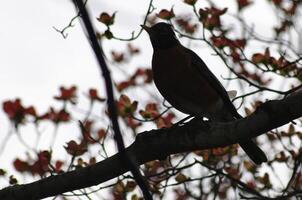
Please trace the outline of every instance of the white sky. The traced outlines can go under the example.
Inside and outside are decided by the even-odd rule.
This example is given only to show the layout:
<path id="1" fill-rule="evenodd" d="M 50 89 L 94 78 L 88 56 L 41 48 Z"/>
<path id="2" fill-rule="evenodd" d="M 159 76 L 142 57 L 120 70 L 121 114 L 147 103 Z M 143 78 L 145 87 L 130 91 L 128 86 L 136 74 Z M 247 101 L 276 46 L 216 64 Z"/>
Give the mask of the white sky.
<path id="1" fill-rule="evenodd" d="M 1 107 L 4 100 L 20 97 L 23 101 L 25 105 L 35 105 L 40 113 L 45 111 L 50 105 L 54 104 L 53 96 L 58 94 L 58 87 L 62 85 L 68 86 L 73 85 L 77 85 L 80 90 L 79 95 L 88 88 L 93 87 L 100 88 L 103 83 L 100 77 L 100 71 L 95 61 L 94 56 L 80 26 L 76 21 L 76 27 L 68 30 L 69 35 L 67 39 L 63 39 L 61 35 L 53 30 L 53 26 L 60 28 L 66 26 L 75 14 L 74 5 L 68 0 L 29 0 L 25 1 L 15 0 L 2 1 L 0 8 L 0 96 Z M 116 24 L 113 28 L 113 32 L 117 33 L 121 37 L 129 37 L 132 31 L 138 31 L 149 2 L 145 0 L 89 0 L 89 4 L 94 18 L 104 11 L 111 13 L 118 11 L 116 18 Z M 9 168 L 11 164 L 10 160 L 16 156 L 24 154 L 23 149 L 14 139 L 11 139 L 3 155 L 0 155 L 0 168 Z M 150 66 L 152 50 L 146 34 L 144 33 L 135 43 L 143 48 L 143 55 L 137 58 L 133 64 L 137 65 Z M 261 19 L 258 18 L 258 27 L 265 29 L 267 23 L 271 23 L 272 20 L 271 15 L 262 1 L 258 0 L 259 6 L 252 8 L 255 10 L 247 13 L 251 19 L 255 15 L 261 14 Z M 225 69 L 218 68 L 221 64 L 216 57 L 211 55 L 212 52 L 208 52 L 204 49 L 198 49 L 199 56 L 207 59 L 205 61 L 214 72 L 218 78 L 226 72 Z M 168 9 L 175 5 L 174 10 L 176 14 L 191 10 L 189 6 L 182 3 L 178 0 L 169 1 L 155 0 L 153 5 L 158 8 L 157 12 L 164 7 Z M 0 114 L 0 142 L 8 130 L 8 126 L 6 118 L 2 111 Z M 124 42 L 110 40 L 105 42 L 105 50 L 109 51 L 113 48 L 125 48 L 126 43 Z M 97 24 L 98 30 L 104 30 L 102 25 Z M 63 139 L 58 145 L 64 144 L 67 141 Z M 105 91 L 100 91 L 103 95 Z M 222 1 L 225 3 L 230 1 Z M 30 140 L 30 137 L 25 137 Z"/>

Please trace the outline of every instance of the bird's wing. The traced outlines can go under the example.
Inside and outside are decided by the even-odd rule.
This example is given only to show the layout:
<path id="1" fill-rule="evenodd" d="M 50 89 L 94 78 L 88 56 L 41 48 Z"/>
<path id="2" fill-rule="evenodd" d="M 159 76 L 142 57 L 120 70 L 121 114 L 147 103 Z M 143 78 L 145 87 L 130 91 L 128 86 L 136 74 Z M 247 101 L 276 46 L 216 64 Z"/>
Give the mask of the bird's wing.
<path id="1" fill-rule="evenodd" d="M 187 48 L 185 48 L 185 49 L 190 56 L 192 65 L 196 67 L 200 73 L 200 75 L 204 77 L 212 87 L 213 87 L 223 100 L 226 105 L 230 110 L 235 118 L 242 118 L 242 116 L 238 113 L 236 109 L 230 100 L 227 92 L 223 86 L 213 73 L 210 71 L 206 65 L 202 60 L 196 53 L 191 50 Z"/>

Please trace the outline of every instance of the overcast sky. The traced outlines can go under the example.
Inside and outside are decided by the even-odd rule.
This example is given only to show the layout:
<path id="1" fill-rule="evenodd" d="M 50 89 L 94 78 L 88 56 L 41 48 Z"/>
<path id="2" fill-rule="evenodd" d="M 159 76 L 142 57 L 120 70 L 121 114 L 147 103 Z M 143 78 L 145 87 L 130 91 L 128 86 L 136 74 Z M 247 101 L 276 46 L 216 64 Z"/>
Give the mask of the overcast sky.
<path id="1" fill-rule="evenodd" d="M 93 53 L 79 23 L 75 21 L 75 27 L 68 30 L 68 36 L 66 40 L 52 28 L 54 27 L 61 28 L 67 25 L 72 17 L 76 15 L 73 4 L 68 0 L 28 0 L 24 1 L 16 0 L 9 0 L 1 2 L 0 11 L 0 98 L 1 105 L 4 100 L 11 99 L 19 97 L 23 100 L 25 105 L 35 105 L 40 113 L 45 111 L 50 105 L 54 103 L 53 96 L 58 94 L 58 87 L 62 85 L 68 86 L 73 85 L 77 85 L 82 92 L 91 87 L 95 87 L 101 89 L 103 84 L 98 66 L 96 64 Z M 117 10 L 116 23 L 112 30 L 121 37 L 129 38 L 131 31 L 138 31 L 149 2 L 145 0 L 89 0 L 89 7 L 91 11 L 98 30 L 104 30 L 103 26 L 96 22 L 95 18 L 102 12 L 106 11 L 110 14 Z M 145 33 L 134 43 L 143 48 L 143 55 L 139 57 L 135 60 L 135 65 L 150 66 L 152 50 L 146 34 Z M 0 167 L 8 168 L 12 163 L 6 161 L 11 159 L 17 155 L 24 154 L 24 149 L 17 144 L 14 139 L 11 139 L 6 150 L 3 155 L 0 155 Z M 219 79 L 227 70 L 215 67 L 223 64 L 214 56 L 212 56 L 212 52 L 208 52 L 203 49 L 197 49 L 200 56 L 206 58 L 206 62 Z M 177 13 L 183 13 L 190 10 L 190 6 L 183 4 L 180 0 L 168 1 L 157 0 L 153 3 L 159 10 L 163 8 L 170 9 L 172 5 L 175 5 L 174 10 Z M 267 22 L 271 22 L 272 18 L 264 4 L 254 9 L 255 13 L 264 13 L 265 17 L 258 21 L 260 29 L 265 27 Z M 114 48 L 124 48 L 127 43 L 123 42 L 110 40 L 105 42 L 104 48 L 107 52 Z M 6 118 L 2 111 L 0 114 L 0 142 L 8 130 L 8 126 Z M 58 145 L 64 144 L 67 140 L 63 140 Z M 234 6 L 229 10 L 235 10 Z M 104 95 L 104 90 L 100 92 Z"/>

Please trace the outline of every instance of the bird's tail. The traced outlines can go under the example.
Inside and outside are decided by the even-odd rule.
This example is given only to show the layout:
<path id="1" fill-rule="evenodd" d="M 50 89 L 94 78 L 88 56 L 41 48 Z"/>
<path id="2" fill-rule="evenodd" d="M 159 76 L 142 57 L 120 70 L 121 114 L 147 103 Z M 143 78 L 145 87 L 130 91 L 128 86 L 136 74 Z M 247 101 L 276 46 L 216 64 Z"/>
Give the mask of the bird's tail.
<path id="1" fill-rule="evenodd" d="M 265 154 L 252 140 L 247 140 L 249 141 L 241 142 L 239 143 L 242 148 L 254 163 L 258 165 L 264 162 L 267 162 L 267 158 Z"/>
<path id="2" fill-rule="evenodd" d="M 241 147 L 249 157 L 255 164 L 259 165 L 264 162 L 267 162 L 267 158 L 265 154 L 261 149 L 262 148 L 258 147 L 256 143 L 252 140 L 247 140 L 249 141 L 240 142 L 239 144 Z M 243 117 L 235 110 L 232 114 L 229 112 L 226 113 L 222 116 L 228 119 L 227 121 L 234 120 L 234 118 L 236 119 L 240 119 Z"/>

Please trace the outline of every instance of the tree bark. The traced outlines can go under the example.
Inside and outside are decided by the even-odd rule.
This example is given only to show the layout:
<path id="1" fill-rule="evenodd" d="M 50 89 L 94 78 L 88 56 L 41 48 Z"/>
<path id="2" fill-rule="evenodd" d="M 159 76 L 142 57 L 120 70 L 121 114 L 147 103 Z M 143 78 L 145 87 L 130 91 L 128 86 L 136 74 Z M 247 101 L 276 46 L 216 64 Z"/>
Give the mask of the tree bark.
<path id="1" fill-rule="evenodd" d="M 126 149 L 127 153 L 140 165 L 146 162 L 158 159 L 162 159 L 169 155 L 188 151 L 208 149 L 218 147 L 222 147 L 253 138 L 265 133 L 270 130 L 276 128 L 302 116 L 302 95 L 301 90 L 281 100 L 277 100 L 269 101 L 263 104 L 252 114 L 245 118 L 226 123 L 221 123 L 194 119 L 182 125 L 175 126 L 156 130 L 146 131 L 138 135 L 134 143 Z M 97 185 L 114 178 L 128 171 L 129 167 L 123 162 L 119 153 L 94 165 L 61 174 L 60 175 L 52 176 L 27 184 L 11 186 L 0 190 L 0 200 L 10 200 L 25 199 L 29 200 L 40 199 L 91 186 Z"/>

